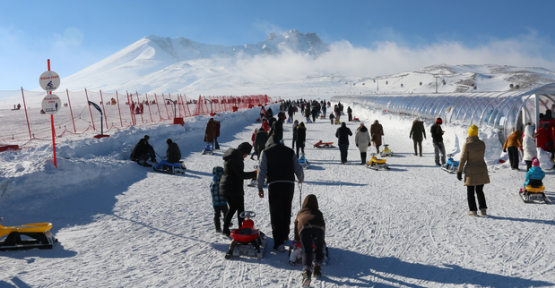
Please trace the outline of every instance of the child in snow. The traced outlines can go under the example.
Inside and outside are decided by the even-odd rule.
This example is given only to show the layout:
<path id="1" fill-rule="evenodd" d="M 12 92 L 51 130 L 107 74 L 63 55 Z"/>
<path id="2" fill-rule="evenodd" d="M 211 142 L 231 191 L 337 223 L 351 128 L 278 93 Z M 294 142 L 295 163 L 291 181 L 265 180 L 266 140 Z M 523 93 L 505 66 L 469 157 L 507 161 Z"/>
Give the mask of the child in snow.
<path id="1" fill-rule="evenodd" d="M 525 181 L 522 188 L 521 189 L 521 193 L 523 193 L 527 185 L 531 185 L 533 187 L 538 187 L 543 186 L 543 185 L 542 181 L 545 176 L 545 172 L 540 168 L 540 162 L 535 156 L 532 162 L 532 166 L 525 176 Z"/>
<path id="2" fill-rule="evenodd" d="M 221 228 L 220 217 L 222 213 L 224 218 L 228 210 L 227 202 L 223 196 L 219 195 L 219 191 L 220 181 L 224 173 L 223 167 L 215 166 L 212 171 L 213 177 L 213 181 L 210 186 L 211 192 L 212 201 L 212 205 L 214 210 L 214 222 L 216 230 L 220 234 L 222 230 Z"/>
<path id="3" fill-rule="evenodd" d="M 303 283 L 306 281 L 310 281 L 312 274 L 316 278 L 321 277 L 321 264 L 324 257 L 323 253 L 323 249 L 325 234 L 325 223 L 323 215 L 318 206 L 318 202 L 316 196 L 311 194 L 304 199 L 301 210 L 297 214 L 294 224 L 294 237 L 295 241 L 300 241 L 302 245 Z M 315 255 L 313 259 L 313 251 Z"/>
<path id="4" fill-rule="evenodd" d="M 334 117 L 335 119 L 334 113 L 330 113 L 329 118 L 332 125 L 334 124 Z"/>

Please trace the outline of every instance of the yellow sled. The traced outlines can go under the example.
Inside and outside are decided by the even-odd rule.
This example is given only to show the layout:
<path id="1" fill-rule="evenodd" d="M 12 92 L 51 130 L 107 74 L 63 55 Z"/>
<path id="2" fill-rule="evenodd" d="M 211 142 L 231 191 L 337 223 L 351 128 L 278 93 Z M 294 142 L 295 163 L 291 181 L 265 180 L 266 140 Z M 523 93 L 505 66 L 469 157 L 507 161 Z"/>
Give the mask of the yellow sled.
<path id="1" fill-rule="evenodd" d="M 37 223 L 25 224 L 17 226 L 4 226 L 0 225 L 0 239 L 4 238 L 4 240 L 0 242 L 0 251 L 20 249 L 29 249 L 33 248 L 46 249 L 51 249 L 57 240 L 50 231 L 52 227 L 52 223 L 48 223 Z"/>
<path id="2" fill-rule="evenodd" d="M 386 163 L 386 160 L 384 159 L 378 159 L 376 156 L 376 154 L 372 154 L 372 158 L 367 162 L 366 167 L 371 169 L 378 170 L 388 170 L 390 169 Z"/>

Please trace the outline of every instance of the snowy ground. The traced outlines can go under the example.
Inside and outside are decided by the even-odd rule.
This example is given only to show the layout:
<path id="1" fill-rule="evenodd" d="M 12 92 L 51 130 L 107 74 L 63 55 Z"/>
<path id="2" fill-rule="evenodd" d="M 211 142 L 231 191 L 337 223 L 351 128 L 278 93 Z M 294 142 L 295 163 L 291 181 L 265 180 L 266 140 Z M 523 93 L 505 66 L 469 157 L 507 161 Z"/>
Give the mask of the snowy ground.
<path id="1" fill-rule="evenodd" d="M 221 156 L 226 149 L 250 140 L 258 110 L 239 113 L 224 113 L 219 117 L 222 121 L 221 150 L 212 156 L 200 154 L 206 117 L 188 119 L 187 130 L 180 126 L 130 128 L 104 140 L 70 139 L 58 145 L 58 169 L 48 161 L 52 147 L 45 146 L 12 153 L 0 153 L 0 211 L 6 225 L 48 221 L 54 224 L 53 232 L 61 241 L 51 250 L 36 250 L 0 252 L 0 287 L 300 287 L 300 268 L 288 265 L 287 254 L 268 250 L 263 260 L 249 259 L 224 260 L 224 254 L 230 242 L 216 233 L 213 225 L 209 187 L 212 167 L 222 165 Z M 311 146 L 319 140 L 336 142 L 334 134 L 337 127 L 324 120 L 308 125 L 306 154 L 311 164 L 302 187 L 302 195 L 316 194 L 327 222 L 326 240 L 330 249 L 331 263 L 323 269 L 324 276 L 311 286 L 318 287 L 550 287 L 555 285 L 555 247 L 552 242 L 555 213 L 552 205 L 523 203 L 517 194 L 526 172 L 509 170 L 508 164 L 495 164 L 500 146 L 493 132 L 480 131 L 491 149 L 487 154 L 491 184 L 484 186 L 490 217 L 467 217 L 466 188 L 453 176 L 434 166 L 432 140 L 424 141 L 424 157 L 413 157 L 412 142 L 408 137 L 413 119 L 378 113 L 355 106 L 353 114 L 369 126 L 376 118 L 383 124 L 386 140 L 396 155 L 387 159 L 390 171 L 374 171 L 359 165 L 359 150 L 351 143 L 348 165 L 339 165 L 339 150 L 317 150 Z M 188 169 L 185 176 L 161 174 L 125 160 L 130 146 L 145 134 L 150 135 L 154 147 L 162 156 L 165 151 L 165 139 L 169 137 L 179 144 Z M 258 212 L 255 223 L 262 231 L 271 236 L 267 198 L 259 199 L 254 188 L 246 187 L 246 209 Z M 447 150 L 457 152 L 464 141 L 465 127 L 445 125 Z M 551 200 L 555 201 L 553 172 L 549 172 L 544 182 Z M 287 124 L 284 135 L 287 146 L 291 141 L 291 125 Z M 295 212 L 299 207 L 298 188 L 292 205 Z M 245 167 L 249 169 L 256 163 L 247 158 Z M 359 124 L 348 123 L 353 133 Z"/>

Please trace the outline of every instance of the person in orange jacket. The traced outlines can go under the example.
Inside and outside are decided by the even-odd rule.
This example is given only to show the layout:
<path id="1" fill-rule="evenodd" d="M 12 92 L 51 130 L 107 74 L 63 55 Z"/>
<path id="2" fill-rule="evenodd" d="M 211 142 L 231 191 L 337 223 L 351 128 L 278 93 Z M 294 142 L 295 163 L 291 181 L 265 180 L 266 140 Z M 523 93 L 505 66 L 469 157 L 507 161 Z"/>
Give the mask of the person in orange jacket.
<path id="1" fill-rule="evenodd" d="M 515 130 L 512 134 L 508 136 L 504 144 L 503 149 L 504 152 L 508 152 L 510 164 L 512 169 L 515 170 L 519 170 L 519 154 L 518 150 L 521 149 L 522 145 L 522 132 L 518 130 Z"/>

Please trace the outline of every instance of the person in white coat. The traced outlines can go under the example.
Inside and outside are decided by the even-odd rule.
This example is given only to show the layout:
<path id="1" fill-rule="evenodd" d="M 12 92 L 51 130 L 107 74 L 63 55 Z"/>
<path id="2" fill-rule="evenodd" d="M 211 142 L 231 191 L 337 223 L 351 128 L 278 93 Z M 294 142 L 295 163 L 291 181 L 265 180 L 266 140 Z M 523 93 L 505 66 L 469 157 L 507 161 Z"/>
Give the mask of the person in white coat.
<path id="1" fill-rule="evenodd" d="M 359 128 L 357 129 L 355 137 L 355 143 L 359 150 L 361 155 L 361 165 L 365 164 L 366 163 L 367 151 L 368 147 L 371 146 L 371 140 L 369 130 L 365 127 L 363 123 L 361 123 Z"/>
<path id="2" fill-rule="evenodd" d="M 535 139 L 534 128 L 531 124 L 527 124 L 524 129 L 524 137 L 522 141 L 523 155 L 523 160 L 525 161 L 527 168 L 527 172 L 532 166 L 532 164 L 533 158 L 537 158 L 536 142 Z"/>

